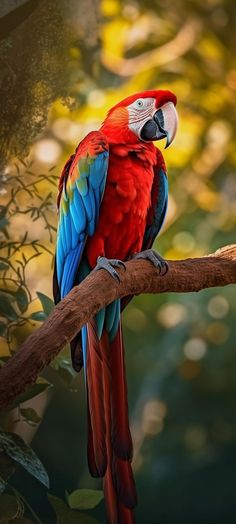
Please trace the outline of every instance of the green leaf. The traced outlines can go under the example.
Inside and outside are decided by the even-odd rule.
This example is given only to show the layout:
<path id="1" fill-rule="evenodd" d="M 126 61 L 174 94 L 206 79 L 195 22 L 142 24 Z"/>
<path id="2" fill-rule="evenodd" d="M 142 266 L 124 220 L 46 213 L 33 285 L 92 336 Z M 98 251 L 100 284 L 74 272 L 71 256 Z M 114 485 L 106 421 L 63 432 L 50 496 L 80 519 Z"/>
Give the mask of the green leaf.
<path id="1" fill-rule="evenodd" d="M 41 418 L 33 408 L 22 408 L 20 409 L 20 413 L 27 421 L 27 422 L 33 425 L 37 425 L 41 420 Z"/>
<path id="2" fill-rule="evenodd" d="M 40 322 L 45 320 L 47 317 L 47 315 L 42 311 L 37 311 L 39 312 L 35 312 L 31 314 L 30 318 L 33 320 L 40 321 Z"/>
<path id="3" fill-rule="evenodd" d="M 14 302 L 16 300 L 15 293 L 15 292 L 1 288 L 0 291 L 0 300 L 4 302 L 6 301 L 9 302 Z"/>
<path id="4" fill-rule="evenodd" d="M 57 518 L 57 524 L 99 524 L 97 520 L 85 514 L 78 511 L 75 511 L 69 508 L 64 501 L 55 496 L 48 494 L 48 498 L 56 514 Z"/>
<path id="5" fill-rule="evenodd" d="M 69 495 L 68 496 L 68 503 L 71 509 L 79 509 L 81 510 L 92 509 L 98 505 L 104 497 L 103 493 L 104 492 L 100 490 L 82 489 L 77 489 Z"/>
<path id="6" fill-rule="evenodd" d="M 14 399 L 14 400 L 10 406 L 9 409 L 10 410 L 16 407 L 20 404 L 35 397 L 47 389 L 53 386 L 52 385 L 52 384 L 48 382 L 48 381 L 41 377 L 39 377 L 36 382 L 32 385 L 23 393 Z"/>
<path id="7" fill-rule="evenodd" d="M 0 261 L 0 271 L 4 271 L 9 269 L 9 265 L 8 263 L 4 261 Z"/>
<path id="8" fill-rule="evenodd" d="M 46 316 L 50 316 L 49 315 L 53 310 L 55 306 L 54 303 L 51 298 L 40 292 L 37 292 L 37 295 L 40 301 L 44 312 Z"/>
<path id="9" fill-rule="evenodd" d="M 27 310 L 28 304 L 28 296 L 24 288 L 22 287 L 21 287 L 17 290 L 16 295 L 16 299 L 19 310 L 23 313 Z"/>
<path id="10" fill-rule="evenodd" d="M 5 522 L 8 520 L 12 520 L 16 518 L 19 514 L 21 511 L 21 504 L 16 497 L 6 494 L 1 494 L 0 497 L 0 522 Z"/>
<path id="11" fill-rule="evenodd" d="M 3 432 L 0 431 L 0 446 L 5 452 L 9 456 L 24 468 L 30 474 L 40 481 L 43 484 L 47 487 L 49 487 L 49 481 L 47 473 L 44 467 L 39 459 L 33 450 L 24 442 L 22 438 L 17 435 L 13 433 Z"/>
<path id="12" fill-rule="evenodd" d="M 17 321 L 18 317 L 18 316 L 16 312 L 11 304 L 11 302 L 15 300 L 15 297 L 11 294 L 7 292 L 3 291 L 0 291 L 0 315 L 7 318 L 12 321 Z"/>

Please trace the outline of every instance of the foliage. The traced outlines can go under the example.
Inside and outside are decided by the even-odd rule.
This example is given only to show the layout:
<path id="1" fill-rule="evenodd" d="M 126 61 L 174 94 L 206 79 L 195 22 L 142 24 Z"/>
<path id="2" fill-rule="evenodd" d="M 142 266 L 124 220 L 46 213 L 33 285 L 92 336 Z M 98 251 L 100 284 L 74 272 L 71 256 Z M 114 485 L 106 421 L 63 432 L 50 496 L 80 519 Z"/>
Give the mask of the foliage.
<path id="1" fill-rule="evenodd" d="M 91 490 L 79 489 L 70 494 L 67 494 L 67 500 L 69 505 L 71 509 L 82 509 L 80 510 L 88 509 L 92 509 L 98 505 L 99 503 L 103 498 L 103 492 L 99 490 Z"/>
<path id="2" fill-rule="evenodd" d="M 12 11 L 8 35 L 2 35 L 0 68 L 2 157 L 12 160 L 0 174 L 0 248 L 0 332 L 2 342 L 0 356 L 3 362 L 39 324 L 51 310 L 51 279 L 56 223 L 56 188 L 59 169 L 84 135 L 99 125 L 109 107 L 129 93 L 150 88 L 168 88 L 177 93 L 180 122 L 178 135 L 173 147 L 164 152 L 169 174 L 170 196 L 166 227 L 158 242 L 158 249 L 168 258 L 197 256 L 234 241 L 236 184 L 235 125 L 235 6 L 233 0 L 210 0 L 203 3 L 197 0 L 173 2 L 120 0 L 86 1 L 26 2 L 13 0 L 1 3 L 0 20 Z M 230 287 L 224 290 L 214 289 L 196 295 L 157 297 L 138 297 L 130 304 L 124 315 L 130 412 L 134 442 L 134 464 L 139 496 L 137 520 L 149 524 L 188 523 L 190 513 L 193 524 L 204 521 L 210 524 L 234 521 L 235 510 L 234 483 L 236 459 L 235 440 L 235 291 Z M 54 494 L 49 499 L 57 515 L 57 522 L 79 522 L 81 509 L 73 509 L 62 499 L 65 489 L 77 493 L 77 485 L 97 489 L 101 485 L 88 479 L 86 460 L 85 400 L 82 379 L 72 374 L 67 348 L 40 379 L 1 416 L 2 430 L 19 434 L 35 451 L 45 465 Z M 28 502 L 44 524 L 52 523 L 49 504 L 38 483 L 34 496 L 29 479 L 22 483 L 23 470 L 15 473 L 15 462 L 1 452 L 0 469 L 2 490 L 7 479 L 7 490 L 1 494 L 16 498 L 12 505 L 19 514 L 14 522 L 38 520 L 27 508 Z M 104 521 L 103 503 L 90 513 Z M 31 12 L 13 10 L 26 4 Z M 22 518 L 22 503 L 27 510 Z M 29 149 L 26 160 L 23 153 Z"/>
<path id="3" fill-rule="evenodd" d="M 57 515 L 58 520 L 58 524 L 61 524 L 68 521 L 68 524 L 75 524 L 80 522 L 83 524 L 99 524 L 97 520 L 90 516 L 86 515 L 79 510 L 83 510 L 92 509 L 98 505 L 103 498 L 103 492 L 96 490 L 91 490 L 79 489 L 70 494 L 66 493 L 67 503 L 56 497 L 51 495 L 48 497 Z"/>
<path id="4" fill-rule="evenodd" d="M 26 275 L 30 262 L 40 256 L 42 252 L 46 252 L 53 256 L 52 250 L 40 241 L 32 236 L 29 231 L 36 221 L 41 221 L 48 234 L 50 243 L 52 243 L 55 226 L 49 221 L 49 217 L 52 212 L 53 206 L 52 193 L 48 192 L 43 198 L 39 189 L 45 181 L 53 186 L 57 185 L 54 179 L 58 178 L 51 171 L 48 175 L 41 173 L 36 176 L 31 169 L 33 164 L 22 161 L 15 163 L 10 176 L 6 180 L 6 175 L 2 175 L 2 182 L 3 194 L 5 194 L 5 186 L 7 182 L 9 197 L 5 205 L 1 205 L 0 216 L 0 230 L 2 234 L 0 241 L 0 279 L 1 283 L 0 294 L 1 298 L 0 309 L 2 320 L 0 324 L 0 334 L 5 337 L 10 351 L 11 351 L 12 331 L 15 326 L 33 325 L 34 320 L 42 320 L 46 316 L 37 317 L 35 312 L 31 314 L 30 309 L 32 302 L 32 295 L 28 285 Z M 25 231 L 21 231 L 21 239 L 14 237 L 12 224 L 21 216 L 26 217 Z M 42 293 L 41 295 L 43 311 L 46 303 L 46 299 Z"/>
<path id="5" fill-rule="evenodd" d="M 35 259 L 46 253 L 52 259 L 53 253 L 51 249 L 55 227 L 50 220 L 53 216 L 54 207 L 51 192 L 42 197 L 40 189 L 45 182 L 54 187 L 57 176 L 53 174 L 55 168 L 51 168 L 47 174 L 41 173 L 35 174 L 32 170 L 32 162 L 20 160 L 12 166 L 10 176 L 3 175 L 1 180 L 3 190 L 7 182 L 9 198 L 1 207 L 0 216 L 0 228 L 2 235 L 0 242 L 0 279 L 1 283 L 0 296 L 1 336 L 6 342 L 10 355 L 14 350 L 12 343 L 14 329 L 29 326 L 34 327 L 35 321 L 41 322 L 50 314 L 54 307 L 54 302 L 45 294 L 38 291 L 37 296 L 41 309 L 31 312 L 36 299 L 32 297 L 32 293 L 28 285 L 27 274 L 28 266 Z M 20 465 L 49 489 L 49 480 L 46 471 L 41 462 L 31 447 L 27 445 L 21 437 L 14 433 L 0 431 L 0 522 L 13 520 L 17 523 L 37 522 L 41 521 L 21 492 L 17 490 L 9 481 L 16 471 L 16 466 Z M 39 377 L 35 384 L 31 385 L 24 393 L 17 397 L 5 413 L 0 412 L 0 421 L 3 427 L 8 425 L 9 416 L 17 410 L 18 416 L 14 424 L 20 421 L 34 427 L 39 425 L 41 418 L 35 409 L 26 403 L 33 400 L 52 386 L 45 378 Z M 14 239 L 12 224 L 21 215 L 26 216 L 28 228 L 36 222 L 41 221 L 48 236 L 49 246 L 34 238 L 28 230 L 21 231 L 21 240 Z M 72 518 L 78 522 L 78 516 L 81 523 L 94 524 L 99 521 L 74 511 L 61 500 L 51 496 L 56 514 L 59 522 L 65 522 L 65 507 L 67 517 L 72 523 Z M 71 494 L 67 499 L 75 502 L 70 507 L 78 509 L 90 509 L 97 505 L 102 497 L 100 493 L 90 490 L 84 492 L 80 503 L 80 489 L 75 494 Z M 65 383 L 69 384 L 73 376 L 67 357 L 62 354 L 53 365 Z M 28 514 L 32 517 L 33 521 L 25 518 Z"/>

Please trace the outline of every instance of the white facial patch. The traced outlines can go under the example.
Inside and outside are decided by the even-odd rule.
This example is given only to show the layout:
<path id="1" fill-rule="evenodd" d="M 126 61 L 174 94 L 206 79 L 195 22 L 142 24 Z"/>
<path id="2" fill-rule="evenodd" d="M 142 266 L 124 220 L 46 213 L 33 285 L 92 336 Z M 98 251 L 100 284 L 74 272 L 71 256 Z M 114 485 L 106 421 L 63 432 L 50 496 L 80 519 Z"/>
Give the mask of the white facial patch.
<path id="1" fill-rule="evenodd" d="M 146 122 L 152 118 L 157 109 L 155 105 L 156 101 L 154 98 L 151 97 L 147 98 L 140 98 L 138 99 L 127 107 L 129 114 L 129 126 L 130 130 L 134 133 L 140 138 L 141 130 Z"/>
<path id="2" fill-rule="evenodd" d="M 156 100 L 150 97 L 148 98 L 140 98 L 138 99 L 127 107 L 129 114 L 129 129 L 141 140 L 147 141 L 159 140 L 165 137 L 167 138 L 166 147 L 167 147 L 171 144 L 176 134 L 178 123 L 178 117 L 174 102 L 167 102 L 158 108 L 156 106 Z M 154 129 L 150 128 L 151 122 L 149 126 L 149 134 L 150 138 L 143 138 L 143 129 L 146 123 L 153 119 L 153 124 Z M 156 126 L 156 134 L 155 131 L 155 124 Z"/>

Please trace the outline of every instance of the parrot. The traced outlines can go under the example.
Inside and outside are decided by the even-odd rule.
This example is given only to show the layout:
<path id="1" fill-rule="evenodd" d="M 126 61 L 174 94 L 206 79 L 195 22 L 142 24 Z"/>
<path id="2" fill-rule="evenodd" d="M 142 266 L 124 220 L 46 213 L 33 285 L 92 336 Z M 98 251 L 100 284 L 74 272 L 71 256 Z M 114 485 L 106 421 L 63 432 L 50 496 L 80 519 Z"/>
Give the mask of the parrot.
<path id="1" fill-rule="evenodd" d="M 108 112 L 99 130 L 89 132 L 66 163 L 59 179 L 57 204 L 58 208 L 58 226 L 53 281 L 54 300 L 56 304 L 66 296 L 74 286 L 79 285 L 92 271 L 105 270 L 118 282 L 127 261 L 133 258 L 143 258 L 149 260 L 163 276 L 168 269 L 168 263 L 151 247 L 165 220 L 168 198 L 168 183 L 165 162 L 161 151 L 152 142 L 165 139 L 167 148 L 175 138 L 178 124 L 178 117 L 176 109 L 177 98 L 170 90 L 149 90 L 131 95 L 114 105 Z M 134 510 L 137 503 L 136 489 L 131 465 L 133 448 L 129 422 L 124 347 L 121 322 L 121 313 L 133 297 L 129 296 L 113 302 L 99 311 L 71 341 L 72 364 L 77 371 L 84 367 L 87 407 L 87 455 L 89 471 L 93 477 L 102 478 L 108 524 L 131 524 L 135 523 Z"/>

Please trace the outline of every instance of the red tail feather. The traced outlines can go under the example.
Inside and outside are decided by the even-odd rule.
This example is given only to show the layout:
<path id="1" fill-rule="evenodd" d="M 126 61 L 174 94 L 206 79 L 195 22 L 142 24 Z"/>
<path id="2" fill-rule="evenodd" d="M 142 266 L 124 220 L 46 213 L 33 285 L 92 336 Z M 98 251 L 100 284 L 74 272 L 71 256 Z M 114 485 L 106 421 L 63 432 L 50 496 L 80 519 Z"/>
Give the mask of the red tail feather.
<path id="1" fill-rule="evenodd" d="M 103 366 L 104 399 L 106 429 L 107 460 L 107 469 L 104 481 L 104 491 L 106 504 L 107 514 L 107 520 L 108 524 L 119 524 L 118 519 L 118 514 L 117 497 L 115 487 L 113 481 L 112 471 L 113 453 L 111 439 L 111 381 L 110 358 L 110 350 L 108 336 L 104 330 L 101 341 L 102 346 Z"/>
<path id="2" fill-rule="evenodd" d="M 135 524 L 135 521 L 133 511 L 127 508 L 120 503 L 118 507 L 118 520 L 119 524 Z"/>
<path id="3" fill-rule="evenodd" d="M 111 345 L 110 351 L 111 357 L 112 390 L 112 440 L 114 451 L 117 457 L 126 460 L 132 460 L 133 448 L 131 435 L 129 427 L 127 392 L 127 388 L 125 372 L 124 351 L 121 325 L 120 323 L 117 334 Z"/>
<path id="4" fill-rule="evenodd" d="M 89 403 L 88 394 L 87 397 L 87 402 L 88 406 L 87 413 L 87 425 L 88 429 L 87 446 L 87 453 L 89 470 L 92 477 L 99 478 L 101 477 L 101 470 L 98 470 L 95 456 L 95 452 L 94 448 L 95 448 L 93 440 L 93 433 L 92 429 L 90 413 L 89 408 Z"/>
<path id="5" fill-rule="evenodd" d="M 132 470 L 130 462 L 123 460 L 119 459 L 115 459 L 113 467 L 113 475 L 117 493 L 120 502 L 125 506 L 130 509 L 132 509 L 136 506 L 137 502 L 137 498 L 135 484 Z"/>
<path id="6" fill-rule="evenodd" d="M 125 374 L 124 352 L 121 325 L 114 340 L 110 345 L 108 333 L 104 330 L 100 341 L 96 333 L 96 327 L 94 321 L 88 324 L 87 379 L 89 413 L 88 422 L 89 433 L 88 438 L 88 453 L 89 467 L 93 476 L 104 476 L 104 491 L 106 504 L 108 524 L 134 524 L 134 518 L 132 510 L 136 504 L 136 493 L 130 460 L 132 456 L 132 441 L 129 428 L 127 394 L 127 388 Z M 106 472 L 102 471 L 106 462 Z"/>
<path id="7" fill-rule="evenodd" d="M 88 429 L 89 436 L 88 441 L 88 459 L 90 471 L 100 477 L 104 476 L 107 466 L 106 435 L 106 427 L 104 409 L 104 402 L 103 379 L 102 370 L 103 368 L 100 343 L 96 333 L 94 322 L 90 322 L 87 326 L 87 334 L 88 338 L 86 367 L 88 400 L 89 412 L 90 413 Z"/>
<path id="8" fill-rule="evenodd" d="M 110 466 L 108 466 L 106 474 L 104 480 L 103 486 L 105 498 L 106 507 L 107 519 L 107 524 L 123 524 L 123 522 L 118 520 L 119 519 L 118 514 L 117 498 L 116 493 L 113 482 L 111 470 Z"/>

